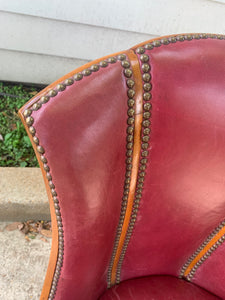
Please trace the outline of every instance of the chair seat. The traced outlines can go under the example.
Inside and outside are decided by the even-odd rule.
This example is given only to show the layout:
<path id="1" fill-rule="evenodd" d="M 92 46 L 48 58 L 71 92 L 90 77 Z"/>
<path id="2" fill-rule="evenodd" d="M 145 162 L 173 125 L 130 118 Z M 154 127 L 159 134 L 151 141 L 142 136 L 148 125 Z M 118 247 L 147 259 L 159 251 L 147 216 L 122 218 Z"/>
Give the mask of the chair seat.
<path id="1" fill-rule="evenodd" d="M 170 276 L 149 276 L 125 281 L 119 284 L 108 290 L 99 300 L 126 300 L 130 299 L 135 300 L 180 300 L 215 300 L 220 298 L 193 284 L 183 280 Z"/>

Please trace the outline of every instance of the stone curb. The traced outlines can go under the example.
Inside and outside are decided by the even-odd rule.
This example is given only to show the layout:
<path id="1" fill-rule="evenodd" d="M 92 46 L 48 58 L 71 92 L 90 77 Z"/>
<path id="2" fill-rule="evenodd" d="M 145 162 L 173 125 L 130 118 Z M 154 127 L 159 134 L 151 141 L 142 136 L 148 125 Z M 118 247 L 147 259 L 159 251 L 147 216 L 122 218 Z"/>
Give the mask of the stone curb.
<path id="1" fill-rule="evenodd" d="M 46 191 L 40 168 L 15 168 L 1 167 L 0 170 L 0 221 L 23 221 L 31 219 L 36 220 L 50 220 L 50 213 L 48 200 Z"/>

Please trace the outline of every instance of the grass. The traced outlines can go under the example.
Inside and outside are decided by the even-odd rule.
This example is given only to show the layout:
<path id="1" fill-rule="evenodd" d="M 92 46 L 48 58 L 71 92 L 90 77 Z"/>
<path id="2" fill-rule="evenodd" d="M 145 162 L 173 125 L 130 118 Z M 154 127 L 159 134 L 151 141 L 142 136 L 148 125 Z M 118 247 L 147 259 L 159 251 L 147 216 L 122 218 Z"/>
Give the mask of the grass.
<path id="1" fill-rule="evenodd" d="M 0 167 L 37 167 L 38 163 L 35 155 L 30 141 L 27 135 L 23 125 L 18 115 L 18 110 L 31 98 L 37 93 L 40 89 L 33 87 L 27 86 L 20 84 L 12 84 L 0 82 Z"/>

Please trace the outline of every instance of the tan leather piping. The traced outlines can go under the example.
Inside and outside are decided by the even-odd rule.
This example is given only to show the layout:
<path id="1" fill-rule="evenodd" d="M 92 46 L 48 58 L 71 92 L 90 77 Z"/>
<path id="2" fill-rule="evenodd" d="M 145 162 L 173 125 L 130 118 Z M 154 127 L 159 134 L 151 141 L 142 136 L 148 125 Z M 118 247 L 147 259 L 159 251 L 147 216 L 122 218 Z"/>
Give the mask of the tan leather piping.
<path id="1" fill-rule="evenodd" d="M 192 269 L 201 258 L 209 251 L 212 246 L 216 244 L 216 243 L 225 233 L 225 225 L 210 241 L 205 247 L 192 261 L 189 265 L 184 273 L 184 276 L 187 277 L 191 271 Z"/>
<path id="2" fill-rule="evenodd" d="M 138 174 L 139 167 L 139 163 L 141 148 L 141 142 L 142 116 L 142 109 L 143 111 L 142 104 L 143 104 L 142 97 L 142 79 L 138 59 L 135 53 L 131 50 L 126 53 L 130 61 L 133 73 L 133 77 L 135 82 L 135 114 L 134 137 L 133 155 L 132 164 L 132 168 L 131 175 L 130 188 L 128 196 L 127 207 L 122 228 L 122 232 L 120 237 L 118 246 L 113 264 L 111 276 L 111 285 L 114 285 L 116 282 L 116 277 L 119 259 L 122 251 L 132 212 L 133 204 L 135 193 Z"/>
<path id="3" fill-rule="evenodd" d="M 46 176 L 46 173 L 43 168 L 43 164 L 40 159 L 40 155 L 36 149 L 36 145 L 34 144 L 32 136 L 29 131 L 23 115 L 23 112 L 30 107 L 36 102 L 41 98 L 39 97 L 46 95 L 48 91 L 55 87 L 60 83 L 71 77 L 77 73 L 81 72 L 91 66 L 100 62 L 105 59 L 122 54 L 127 54 L 127 51 L 121 51 L 114 54 L 111 54 L 95 60 L 88 63 L 74 70 L 58 80 L 48 86 L 32 98 L 19 110 L 19 115 L 26 130 L 31 142 L 33 147 L 41 169 L 44 180 L 49 201 L 51 217 L 52 225 L 52 243 L 49 261 L 45 279 L 40 298 L 40 300 L 46 300 L 48 299 L 51 288 L 55 270 L 58 256 L 58 229 L 56 216 L 55 211 L 54 204 Z"/>

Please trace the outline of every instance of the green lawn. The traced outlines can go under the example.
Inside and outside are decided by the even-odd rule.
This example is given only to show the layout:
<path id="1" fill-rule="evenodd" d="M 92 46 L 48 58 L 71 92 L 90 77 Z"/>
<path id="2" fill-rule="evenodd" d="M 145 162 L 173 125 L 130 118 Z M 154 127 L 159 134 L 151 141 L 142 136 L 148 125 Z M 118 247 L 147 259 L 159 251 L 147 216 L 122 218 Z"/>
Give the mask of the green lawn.
<path id="1" fill-rule="evenodd" d="M 31 98 L 41 89 L 29 86 L 24 86 L 21 84 L 12 84 L 0 82 L 0 167 L 20 166 L 21 167 L 35 167 L 39 165 L 36 158 L 30 141 L 27 135 L 23 125 L 18 116 L 18 110 Z"/>

